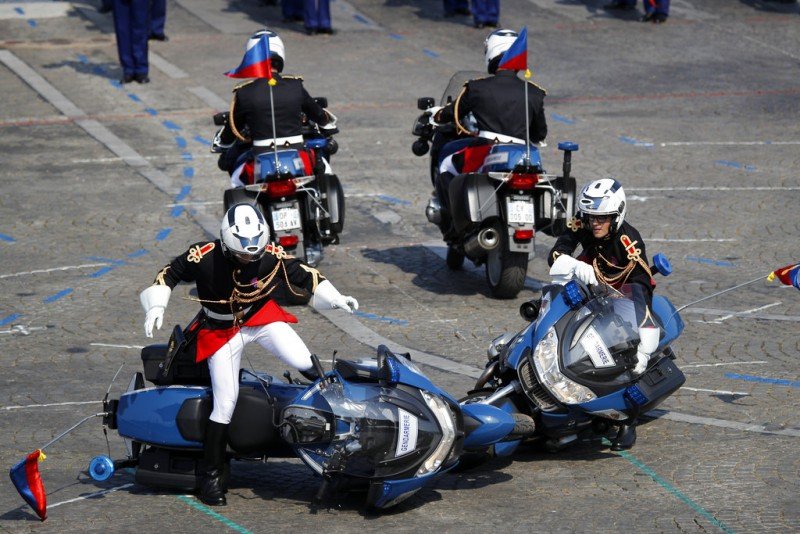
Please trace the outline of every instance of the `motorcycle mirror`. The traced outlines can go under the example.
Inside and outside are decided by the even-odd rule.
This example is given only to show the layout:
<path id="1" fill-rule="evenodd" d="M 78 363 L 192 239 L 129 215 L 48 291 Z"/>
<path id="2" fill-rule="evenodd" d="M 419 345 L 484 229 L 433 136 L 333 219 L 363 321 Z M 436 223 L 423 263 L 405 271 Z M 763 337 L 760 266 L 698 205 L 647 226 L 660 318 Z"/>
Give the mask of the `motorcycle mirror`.
<path id="1" fill-rule="evenodd" d="M 328 106 L 328 99 L 325 97 L 315 97 L 314 99 L 317 104 L 321 107 L 323 108 L 327 108 Z"/>
<path id="2" fill-rule="evenodd" d="M 424 111 L 434 106 L 436 101 L 431 97 L 422 97 L 417 99 L 417 109 Z"/>
<path id="3" fill-rule="evenodd" d="M 213 118 L 214 125 L 219 126 L 224 126 L 227 124 L 229 116 L 229 112 L 225 111 L 226 112 L 221 112 L 214 115 Z"/>
<path id="4" fill-rule="evenodd" d="M 412 152 L 417 156 L 423 156 L 429 152 L 429 146 L 428 142 L 422 139 L 417 139 L 412 145 Z"/>
<path id="5" fill-rule="evenodd" d="M 534 321 L 538 316 L 540 310 L 541 304 L 541 299 L 534 299 L 529 301 L 522 304 L 519 309 L 521 317 L 526 320 L 530 322 Z"/>
<path id="6" fill-rule="evenodd" d="M 335 155 L 338 151 L 338 143 L 335 139 L 331 138 L 328 138 L 328 151 L 329 155 Z"/>

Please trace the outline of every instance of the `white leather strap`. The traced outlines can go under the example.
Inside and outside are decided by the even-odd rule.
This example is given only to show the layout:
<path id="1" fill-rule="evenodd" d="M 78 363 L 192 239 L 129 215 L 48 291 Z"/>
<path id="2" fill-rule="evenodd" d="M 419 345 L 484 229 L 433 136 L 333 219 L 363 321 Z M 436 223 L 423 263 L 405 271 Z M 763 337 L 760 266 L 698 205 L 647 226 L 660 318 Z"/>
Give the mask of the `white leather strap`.
<path id="1" fill-rule="evenodd" d="M 285 145 L 302 144 L 304 140 L 302 135 L 298 135 L 294 136 L 272 139 L 258 139 L 253 141 L 253 146 L 258 147 L 272 147 L 276 145 L 280 147 Z"/>

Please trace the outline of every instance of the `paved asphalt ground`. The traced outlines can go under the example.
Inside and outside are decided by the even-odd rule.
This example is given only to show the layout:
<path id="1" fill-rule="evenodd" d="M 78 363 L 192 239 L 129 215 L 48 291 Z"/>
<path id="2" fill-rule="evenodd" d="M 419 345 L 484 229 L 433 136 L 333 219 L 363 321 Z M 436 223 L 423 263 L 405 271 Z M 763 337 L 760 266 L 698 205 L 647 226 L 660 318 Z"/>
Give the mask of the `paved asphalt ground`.
<path id="1" fill-rule="evenodd" d="M 437 232 L 422 215 L 430 190 L 426 159 L 412 156 L 410 130 L 417 96 L 439 96 L 455 70 L 482 70 L 484 30 L 473 30 L 467 17 L 443 19 L 439 0 L 334 0 L 334 36 L 307 37 L 299 25 L 281 23 L 279 9 L 251 0 L 173 0 L 168 3 L 168 42 L 151 44 L 151 84 L 121 86 L 111 17 L 95 12 L 100 0 L 83 2 L 0 2 L 0 364 L 0 465 L 9 466 L 81 418 L 101 410 L 99 402 L 120 364 L 126 364 L 111 391 L 118 395 L 139 365 L 138 347 L 146 343 L 137 295 L 167 260 L 217 227 L 226 180 L 208 151 L 212 113 L 226 107 L 233 83 L 221 74 L 238 64 L 247 35 L 264 24 L 280 32 L 287 46 L 287 72 L 302 73 L 313 95 L 326 96 L 339 119 L 341 149 L 332 162 L 347 191 L 347 224 L 341 245 L 329 249 L 321 268 L 342 292 L 358 297 L 362 310 L 353 318 L 295 307 L 301 334 L 319 355 L 369 356 L 382 337 L 413 351 L 431 378 L 458 397 L 471 387 L 492 337 L 524 326 L 516 311 L 530 291 L 511 301 L 492 300 L 479 271 L 448 272 L 441 258 Z M 469 472 L 449 475 L 388 514 L 367 515 L 358 497 L 338 499 L 315 515 L 308 508 L 319 481 L 297 460 L 235 465 L 227 507 L 211 511 L 191 496 L 157 492 L 135 485 L 127 472 L 97 484 L 85 474 L 89 459 L 108 450 L 99 421 L 92 421 L 52 447 L 41 467 L 48 494 L 49 520 L 40 524 L 7 481 L 0 485 L 0 530 L 11 532 L 302 531 L 490 531 L 795 532 L 800 530 L 800 363 L 800 295 L 795 289 L 760 282 L 685 310 L 687 329 L 674 346 L 687 377 L 686 386 L 663 404 L 663 415 L 640 428 L 638 445 L 628 453 L 613 454 L 599 441 L 580 443 L 555 455 L 524 449 L 511 460 L 494 460 Z M 657 289 L 680 306 L 799 260 L 800 216 L 800 11 L 797 5 L 753 0 L 673 0 L 670 21 L 658 26 L 637 22 L 634 13 L 607 14 L 600 0 L 502 0 L 501 24 L 529 30 L 529 59 L 536 82 L 546 88 L 550 135 L 542 159 L 552 172 L 561 168 L 557 140 L 580 142 L 572 169 L 580 182 L 614 174 L 624 183 L 630 201 L 629 218 L 646 239 L 649 253 L 665 252 L 676 269 Z M 186 288 L 175 292 L 165 318 L 168 325 L 187 321 L 196 311 Z M 545 256 L 553 240 L 541 236 L 528 272 L 533 287 L 547 276 Z M 246 352 L 254 367 L 281 374 L 281 365 L 255 348 Z M 112 456 L 124 453 L 119 438 L 110 438 Z"/>

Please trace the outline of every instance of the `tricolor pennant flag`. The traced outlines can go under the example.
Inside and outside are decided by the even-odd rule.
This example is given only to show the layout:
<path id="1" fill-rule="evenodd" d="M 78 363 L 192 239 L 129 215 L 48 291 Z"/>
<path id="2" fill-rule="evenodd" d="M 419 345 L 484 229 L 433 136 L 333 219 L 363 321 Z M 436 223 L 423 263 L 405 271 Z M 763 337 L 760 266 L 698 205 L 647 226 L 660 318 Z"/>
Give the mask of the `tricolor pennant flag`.
<path id="1" fill-rule="evenodd" d="M 498 69 L 515 70 L 523 70 L 527 72 L 527 28 L 523 27 L 518 36 L 509 49 L 503 55 L 498 65 Z"/>
<path id="2" fill-rule="evenodd" d="M 800 263 L 791 264 L 775 270 L 767 277 L 768 281 L 773 281 L 776 277 L 785 285 L 793 286 L 798 289 L 800 289 Z"/>
<path id="3" fill-rule="evenodd" d="M 225 75 L 231 78 L 266 78 L 268 81 L 273 79 L 271 67 L 269 43 L 269 39 L 267 35 L 262 35 L 253 45 L 247 49 L 241 63 L 236 69 L 226 72 Z"/>
<path id="4" fill-rule="evenodd" d="M 23 499 L 27 502 L 40 518 L 43 522 L 46 518 L 46 496 L 44 487 L 39 473 L 38 464 L 46 458 L 41 449 L 37 449 L 10 469 L 10 477 L 13 484 Z"/>

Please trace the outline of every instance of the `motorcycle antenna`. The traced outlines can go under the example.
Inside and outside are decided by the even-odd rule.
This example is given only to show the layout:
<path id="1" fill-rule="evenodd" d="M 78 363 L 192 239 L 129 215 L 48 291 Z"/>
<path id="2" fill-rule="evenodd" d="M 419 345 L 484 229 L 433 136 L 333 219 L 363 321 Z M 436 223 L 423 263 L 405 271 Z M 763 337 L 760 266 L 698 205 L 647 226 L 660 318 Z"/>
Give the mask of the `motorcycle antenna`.
<path id="1" fill-rule="evenodd" d="M 273 144 L 276 173 L 279 169 L 279 159 L 277 141 L 276 126 L 274 102 L 273 92 L 273 88 L 277 83 L 276 79 L 273 76 L 271 70 L 268 77 L 268 84 L 270 103 L 270 109 L 272 121 Z M 257 205 L 259 195 L 263 192 L 264 188 L 263 185 L 258 191 L 254 201 L 254 205 Z M 254 176 L 254 181 L 257 179 Z"/>

